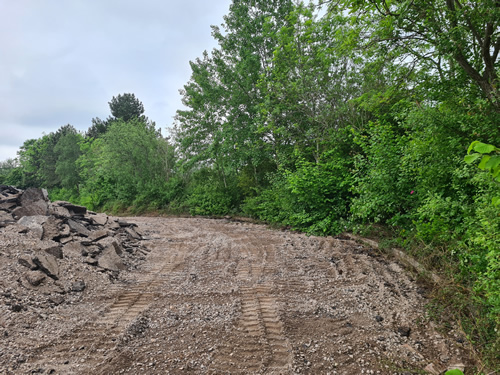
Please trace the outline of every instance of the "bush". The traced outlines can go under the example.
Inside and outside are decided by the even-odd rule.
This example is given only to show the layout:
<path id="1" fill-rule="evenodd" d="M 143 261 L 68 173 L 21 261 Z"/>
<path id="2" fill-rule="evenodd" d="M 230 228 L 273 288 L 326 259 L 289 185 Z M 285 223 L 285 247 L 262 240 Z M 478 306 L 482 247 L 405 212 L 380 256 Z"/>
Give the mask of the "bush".
<path id="1" fill-rule="evenodd" d="M 240 197 L 237 186 L 237 182 L 236 178 L 226 178 L 230 181 L 230 185 L 224 185 L 224 177 L 218 171 L 206 168 L 195 172 L 187 187 L 187 195 L 185 201 L 191 215 L 225 215 L 236 211 L 239 205 Z"/>
<path id="2" fill-rule="evenodd" d="M 345 218 L 349 210 L 350 194 L 349 189 L 352 179 L 349 171 L 350 163 L 349 159 L 338 155 L 338 151 L 335 150 L 324 154 L 321 161 L 317 163 L 309 162 L 299 158 L 296 164 L 296 170 L 292 171 L 287 170 L 274 177 L 271 187 L 262 191 L 257 197 L 248 198 L 243 205 L 243 212 L 251 216 L 270 222 L 292 227 L 310 234 L 336 234 L 344 230 Z"/>

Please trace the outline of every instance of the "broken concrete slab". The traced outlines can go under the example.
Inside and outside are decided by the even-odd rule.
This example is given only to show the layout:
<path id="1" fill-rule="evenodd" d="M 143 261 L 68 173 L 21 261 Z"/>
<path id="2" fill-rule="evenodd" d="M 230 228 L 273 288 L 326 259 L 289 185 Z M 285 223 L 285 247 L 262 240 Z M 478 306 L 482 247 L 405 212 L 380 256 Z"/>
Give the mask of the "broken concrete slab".
<path id="1" fill-rule="evenodd" d="M 73 237 L 69 236 L 68 237 L 64 237 L 59 239 L 59 242 L 64 245 L 73 241 Z"/>
<path id="2" fill-rule="evenodd" d="M 47 215 L 48 211 L 48 203 L 46 199 L 45 195 L 42 189 L 34 188 L 29 188 L 21 195 L 20 200 L 21 207 L 16 208 L 13 212 L 13 216 L 19 218 L 26 216 L 43 215 Z"/>
<path id="3" fill-rule="evenodd" d="M 98 225 L 103 226 L 107 224 L 108 220 L 108 216 L 105 214 L 96 214 L 91 216 L 91 220 L 94 225 Z"/>
<path id="4" fill-rule="evenodd" d="M 106 246 L 98 259 L 98 266 L 105 269 L 113 271 L 118 271 L 126 269 L 126 267 L 123 262 L 123 261 L 117 253 L 114 246 L 111 244 Z"/>
<path id="5" fill-rule="evenodd" d="M 59 245 L 49 245 L 46 247 L 42 248 L 46 253 L 51 255 L 58 259 L 63 259 L 63 251 L 62 246 L 58 244 Z"/>
<path id="6" fill-rule="evenodd" d="M 65 209 L 67 208 L 52 204 L 49 207 L 48 211 L 49 215 L 52 215 L 61 218 L 69 218 L 72 216 L 68 209 Z"/>
<path id="7" fill-rule="evenodd" d="M 42 240 L 52 240 L 56 238 L 60 237 L 60 231 L 59 227 L 60 221 L 53 216 L 49 216 L 47 220 L 42 224 L 43 232 Z"/>
<path id="8" fill-rule="evenodd" d="M 40 285 L 46 278 L 46 276 L 43 272 L 39 271 L 28 271 L 24 276 L 30 285 L 35 286 L 35 287 Z"/>
<path id="9" fill-rule="evenodd" d="M 63 249 L 63 253 L 74 256 L 81 256 L 84 249 L 84 247 L 81 243 L 77 242 L 71 242 L 66 244 L 65 244 L 62 249 Z"/>
<path id="10" fill-rule="evenodd" d="M 48 254 L 44 252 L 37 252 L 32 259 L 33 263 L 39 267 L 41 271 L 42 271 L 54 280 L 58 280 L 59 276 L 59 267 L 56 258 L 52 255 Z"/>
<path id="11" fill-rule="evenodd" d="M 70 231 L 82 236 L 87 237 L 89 237 L 90 233 L 90 232 L 84 225 L 77 222 L 71 219 L 68 219 L 67 224 L 69 225 L 70 229 Z"/>
<path id="12" fill-rule="evenodd" d="M 31 270 L 35 270 L 37 267 L 33 262 L 31 257 L 27 255 L 21 255 L 18 259 L 18 263 Z"/>
<path id="13" fill-rule="evenodd" d="M 87 208 L 83 206 L 73 204 L 69 202 L 65 201 L 56 201 L 52 203 L 52 206 L 65 208 L 69 212 L 71 216 L 76 215 L 85 215 L 87 212 Z"/>
<path id="14" fill-rule="evenodd" d="M 141 240 L 142 238 L 142 236 L 138 234 L 136 230 L 135 231 L 133 227 L 127 227 L 126 226 L 125 231 L 132 239 L 137 240 Z"/>
<path id="15" fill-rule="evenodd" d="M 12 214 L 4 211 L 0 211 L 0 227 L 2 227 L 15 223 L 15 219 L 13 218 Z"/>
<path id="16" fill-rule="evenodd" d="M 98 241 L 109 236 L 109 232 L 106 230 L 98 230 L 96 231 L 92 231 L 89 237 L 90 240 L 93 241 Z"/>
<path id="17" fill-rule="evenodd" d="M 42 239 L 43 235 L 43 225 L 49 217 L 42 215 L 35 215 L 33 216 L 25 216 L 19 219 L 17 223 L 26 227 L 28 227 L 31 232 L 34 233 L 35 237 L 39 239 Z"/>

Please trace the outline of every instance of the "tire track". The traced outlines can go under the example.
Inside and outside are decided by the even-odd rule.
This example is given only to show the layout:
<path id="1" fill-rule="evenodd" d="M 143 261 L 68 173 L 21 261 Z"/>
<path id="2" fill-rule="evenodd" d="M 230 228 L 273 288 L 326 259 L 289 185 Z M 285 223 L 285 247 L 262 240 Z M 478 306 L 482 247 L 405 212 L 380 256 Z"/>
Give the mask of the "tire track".
<path id="1" fill-rule="evenodd" d="M 287 372 L 291 367 L 293 359 L 292 348 L 285 334 L 283 324 L 280 317 L 277 301 L 273 294 L 275 287 L 272 281 L 265 281 L 277 273 L 276 254 L 276 247 L 274 241 L 265 243 L 256 236 L 242 231 L 233 240 L 236 244 L 235 248 L 239 250 L 239 261 L 236 268 L 236 278 L 239 283 L 239 292 L 241 304 L 240 316 L 229 343 L 220 349 L 220 353 L 216 358 L 215 363 L 221 372 L 238 373 L 276 373 Z"/>
<path id="2" fill-rule="evenodd" d="M 117 285 L 113 302 L 99 315 L 95 316 L 66 334 L 57 340 L 34 349 L 29 363 L 33 366 L 57 366 L 61 374 L 81 374 L 96 368 L 109 361 L 120 342 L 127 329 L 153 302 L 155 298 L 159 293 L 159 288 L 182 271 L 187 253 L 186 247 L 181 244 L 174 244 L 163 261 L 156 263 L 136 279 L 135 284 L 131 289 L 124 289 L 122 285 Z"/>

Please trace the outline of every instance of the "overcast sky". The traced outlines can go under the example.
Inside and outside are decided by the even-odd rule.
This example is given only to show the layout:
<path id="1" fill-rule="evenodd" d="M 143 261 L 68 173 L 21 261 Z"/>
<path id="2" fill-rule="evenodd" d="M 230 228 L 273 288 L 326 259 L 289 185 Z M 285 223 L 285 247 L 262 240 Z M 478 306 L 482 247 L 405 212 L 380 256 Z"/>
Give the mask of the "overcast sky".
<path id="1" fill-rule="evenodd" d="M 18 0 L 0 0 L 0 161 L 13 157 L 25 140 L 40 137 L 69 123 L 82 132 L 87 130 L 93 117 L 104 119 L 110 114 L 108 103 L 112 97 L 122 93 L 133 93 L 144 104 L 145 114 L 163 130 L 172 125 L 176 109 L 183 108 L 178 90 L 189 80 L 191 72 L 189 61 L 201 56 L 204 50 L 211 50 L 217 45 L 211 34 L 210 25 L 220 25 L 228 12 L 231 0 Z"/>

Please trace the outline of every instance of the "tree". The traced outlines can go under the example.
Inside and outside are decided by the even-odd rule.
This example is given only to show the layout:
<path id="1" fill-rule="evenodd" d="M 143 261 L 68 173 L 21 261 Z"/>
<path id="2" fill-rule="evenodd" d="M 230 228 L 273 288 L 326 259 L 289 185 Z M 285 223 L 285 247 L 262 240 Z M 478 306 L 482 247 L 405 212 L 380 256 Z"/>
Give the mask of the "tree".
<path id="1" fill-rule="evenodd" d="M 361 113 L 348 102 L 362 95 L 362 87 L 369 80 L 361 72 L 362 65 L 342 49 L 342 36 L 348 32 L 348 18 L 340 16 L 327 15 L 319 19 L 315 16 L 313 7 L 300 4 L 288 16 L 288 26 L 281 28 L 277 35 L 277 45 L 274 51 L 272 64 L 261 77 L 259 88 L 266 97 L 260 106 L 260 132 L 273 141 L 275 153 L 282 155 L 281 159 L 289 160 L 293 159 L 292 152 L 297 153 L 309 160 L 319 161 L 322 153 L 338 144 L 335 135 L 337 131 L 358 121 Z"/>
<path id="2" fill-rule="evenodd" d="M 274 157 L 266 147 L 266 141 L 257 131 L 258 126 L 257 119 L 258 107 L 263 98 L 258 88 L 260 77 L 272 63 L 274 49 L 276 45 L 275 33 L 286 24 L 286 16 L 294 8 L 291 0 L 268 1 L 260 0 L 235 0 L 230 8 L 230 13 L 224 18 L 223 31 L 218 27 L 213 27 L 213 35 L 219 44 L 219 48 L 212 51 L 211 55 L 205 53 L 203 58 L 191 63 L 193 73 L 191 79 L 182 92 L 184 104 L 190 109 L 185 111 L 178 111 L 176 129 L 177 139 L 181 146 L 181 150 L 191 161 L 215 167 L 227 187 L 226 178 L 228 174 L 236 174 L 245 168 L 253 170 L 255 184 L 263 177 L 259 175 L 260 167 Z"/>
<path id="3" fill-rule="evenodd" d="M 400 55 L 399 61 L 401 65 L 407 65 L 409 69 L 424 68 L 437 74 L 442 82 L 450 79 L 454 80 L 460 71 L 479 88 L 485 97 L 500 111 L 499 78 L 498 74 L 499 64 L 498 58 L 500 50 L 500 2 L 496 0 L 470 1 L 456 0 L 426 0 L 404 1 L 374 0 L 363 1 L 355 0 L 330 1 L 330 10 L 335 13 L 347 10 L 352 12 L 363 26 L 365 32 L 359 34 L 363 41 L 363 48 L 369 48 L 376 45 L 381 54 L 390 55 L 394 52 Z"/>
<path id="4" fill-rule="evenodd" d="M 12 158 L 9 158 L 5 160 L 0 162 L 0 184 L 10 184 L 10 180 L 9 178 L 19 166 L 17 160 Z"/>
<path id="5" fill-rule="evenodd" d="M 57 154 L 57 158 L 55 172 L 59 179 L 61 187 L 68 189 L 77 189 L 81 179 L 79 173 L 76 163 L 81 154 L 80 147 L 80 142 L 83 138 L 76 130 L 75 128 L 71 127 L 60 137 L 54 148 L 54 152 Z"/>
<path id="6" fill-rule="evenodd" d="M 161 187 L 166 182 L 169 171 L 166 158 L 168 146 L 161 134 L 156 130 L 153 123 L 145 123 L 137 117 L 127 122 L 120 120 L 114 121 L 102 139 L 99 158 L 96 162 L 101 168 L 96 174 L 97 178 L 104 176 L 110 184 L 106 188 L 110 196 L 126 204 L 131 204 L 138 195 L 143 195 Z"/>
<path id="7" fill-rule="evenodd" d="M 121 119 L 126 122 L 130 120 L 135 117 L 142 118 L 144 111 L 144 107 L 141 101 L 136 98 L 134 94 L 128 93 L 120 94 L 115 97 L 114 96 L 108 104 L 109 104 L 112 115 L 116 119 Z"/>
<path id="8" fill-rule="evenodd" d="M 110 117 L 106 120 L 102 120 L 98 117 L 95 118 L 92 118 L 92 124 L 89 128 L 86 133 L 86 137 L 89 138 L 97 138 L 101 136 L 106 133 L 107 130 L 111 121 Z"/>

